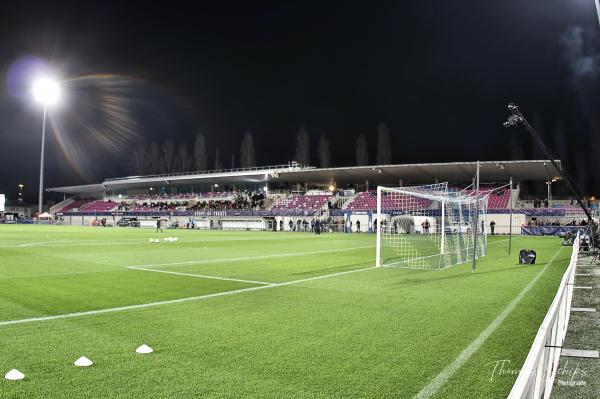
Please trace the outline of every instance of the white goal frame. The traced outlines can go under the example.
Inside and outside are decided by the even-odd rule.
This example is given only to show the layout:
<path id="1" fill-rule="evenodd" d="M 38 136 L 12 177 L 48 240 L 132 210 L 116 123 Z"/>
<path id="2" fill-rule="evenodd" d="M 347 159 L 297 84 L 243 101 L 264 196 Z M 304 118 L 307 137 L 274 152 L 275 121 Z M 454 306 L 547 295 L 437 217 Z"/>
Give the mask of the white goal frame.
<path id="1" fill-rule="evenodd" d="M 403 209 L 397 209 L 395 217 L 413 218 L 412 225 L 414 226 L 417 216 L 427 220 L 434 219 L 435 224 L 433 230 L 439 230 L 439 234 L 431 234 L 434 240 L 440 240 L 433 244 L 439 250 L 438 254 L 413 258 L 417 260 L 434 257 L 439 257 L 439 267 L 433 267 L 424 263 L 415 266 L 409 259 L 394 263 L 401 263 L 405 265 L 396 267 L 426 269 L 441 269 L 473 260 L 485 255 L 486 249 L 486 239 L 484 227 L 487 223 L 487 206 L 489 193 L 481 194 L 474 191 L 467 193 L 458 190 L 452 191 L 448 189 L 448 183 L 437 183 L 432 185 L 393 188 L 381 186 L 377 186 L 376 229 L 376 267 L 391 266 L 395 264 L 386 265 L 382 260 L 382 246 L 387 245 L 384 241 L 384 232 L 399 241 L 402 248 L 402 240 L 408 241 L 409 236 L 401 233 L 411 233 L 406 231 L 400 231 L 394 222 L 394 236 L 390 235 L 391 226 L 382 226 L 390 215 L 388 210 L 382 208 L 384 193 L 397 194 L 403 198 L 417 198 L 438 203 L 439 208 Z M 447 231 L 449 223 L 457 223 L 456 217 L 459 222 L 459 234 L 467 240 L 467 244 L 462 246 L 461 256 L 456 256 L 458 250 L 448 251 Z M 469 218 L 465 233 L 462 232 L 465 213 L 474 215 L 473 219 Z M 415 201 L 407 201 L 409 206 Z M 435 212 L 436 217 L 430 216 Z M 422 229 L 420 233 L 425 234 Z M 445 258 L 444 263 L 441 258 Z M 453 259 L 449 260 L 453 255 Z"/>

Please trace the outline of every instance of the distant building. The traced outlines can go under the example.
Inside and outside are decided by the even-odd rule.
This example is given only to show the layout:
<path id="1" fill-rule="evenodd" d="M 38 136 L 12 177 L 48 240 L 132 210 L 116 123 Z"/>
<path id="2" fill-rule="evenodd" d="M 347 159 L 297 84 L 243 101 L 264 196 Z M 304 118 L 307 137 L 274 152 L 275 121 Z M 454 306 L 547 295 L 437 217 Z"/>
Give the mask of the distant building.
<path id="1" fill-rule="evenodd" d="M 19 218 L 31 218 L 35 211 L 35 206 L 26 204 L 18 201 L 13 201 L 7 200 L 5 207 L 5 214 L 12 214 Z"/>

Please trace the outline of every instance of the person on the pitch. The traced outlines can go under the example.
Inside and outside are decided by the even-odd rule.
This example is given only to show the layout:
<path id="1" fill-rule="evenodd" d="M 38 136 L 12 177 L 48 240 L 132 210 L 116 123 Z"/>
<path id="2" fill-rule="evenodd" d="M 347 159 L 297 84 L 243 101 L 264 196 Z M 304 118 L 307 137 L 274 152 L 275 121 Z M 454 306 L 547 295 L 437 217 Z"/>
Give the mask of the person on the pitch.
<path id="1" fill-rule="evenodd" d="M 161 222 L 160 217 L 158 220 L 157 218 L 156 225 L 156 232 L 163 232 L 162 228 L 161 227 Z"/>
<path id="2" fill-rule="evenodd" d="M 426 220 L 422 223 L 423 234 L 429 234 L 430 223 L 429 223 L 428 219 L 424 219 Z"/>

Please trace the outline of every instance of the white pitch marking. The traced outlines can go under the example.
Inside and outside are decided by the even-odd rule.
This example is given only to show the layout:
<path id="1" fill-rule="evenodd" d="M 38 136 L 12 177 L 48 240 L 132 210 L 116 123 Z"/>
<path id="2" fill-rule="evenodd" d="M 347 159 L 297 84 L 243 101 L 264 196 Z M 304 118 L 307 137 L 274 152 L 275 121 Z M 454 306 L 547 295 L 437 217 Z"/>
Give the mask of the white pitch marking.
<path id="1" fill-rule="evenodd" d="M 552 264 L 561 251 L 563 247 L 561 247 L 555 253 L 548 262 L 527 285 L 509 304 L 495 320 L 473 341 L 463 351 L 458 357 L 443 370 L 426 386 L 416 395 L 412 399 L 424 399 L 429 398 L 437 393 L 440 388 L 446 383 L 448 379 L 452 377 L 456 371 L 464 365 L 467 361 L 485 342 L 490 335 L 499 327 L 509 314 L 513 311 L 523 298 L 544 273 Z"/>
<path id="2" fill-rule="evenodd" d="M 370 248 L 373 246 L 365 246 L 363 247 L 357 247 L 344 249 L 328 250 L 308 252 L 283 254 L 278 254 L 250 257 L 245 258 L 241 257 L 237 258 L 196 261 L 176 263 L 132 266 L 128 266 L 106 265 L 110 267 L 115 267 L 115 269 L 107 270 L 84 271 L 78 272 L 49 273 L 30 275 L 4 277 L 0 276 L 0 280 L 5 279 L 31 278 L 73 275 L 112 272 L 121 271 L 118 269 L 139 269 L 149 267 L 170 266 L 205 263 L 232 261 L 238 261 L 262 259 L 266 258 L 277 257 L 301 255 L 306 255 L 333 252 L 348 251 L 358 249 Z"/>
<path id="3" fill-rule="evenodd" d="M 188 273 L 184 273 L 152 269 L 131 266 L 127 269 L 144 271 L 151 272 L 162 273 L 176 275 L 187 276 L 208 279 L 231 281 L 250 283 L 254 284 L 269 285 L 273 284 L 273 283 L 258 281 L 239 279 L 223 277 L 196 274 Z"/>
<path id="4" fill-rule="evenodd" d="M 182 303 L 242 293 L 295 284 L 348 274 L 375 269 L 375 265 L 365 268 L 357 269 L 308 278 L 282 283 L 276 283 L 268 285 L 262 285 L 230 291 L 226 291 L 203 295 L 141 304 L 87 311 L 64 314 L 29 318 L 4 321 L 0 321 L 0 326 L 20 324 L 45 321 L 80 317 L 139 309 Z"/>
<path id="5" fill-rule="evenodd" d="M 196 264 L 216 263 L 227 262 L 233 262 L 251 260 L 259 260 L 264 259 L 285 257 L 300 256 L 328 253 L 351 251 L 360 249 L 373 248 L 373 244 L 368 246 L 364 246 L 349 248 L 336 249 L 289 253 L 265 255 L 230 258 L 222 258 L 202 260 L 188 261 L 177 262 L 157 264 L 148 264 L 125 266 L 129 268 L 142 268 L 172 266 Z"/>

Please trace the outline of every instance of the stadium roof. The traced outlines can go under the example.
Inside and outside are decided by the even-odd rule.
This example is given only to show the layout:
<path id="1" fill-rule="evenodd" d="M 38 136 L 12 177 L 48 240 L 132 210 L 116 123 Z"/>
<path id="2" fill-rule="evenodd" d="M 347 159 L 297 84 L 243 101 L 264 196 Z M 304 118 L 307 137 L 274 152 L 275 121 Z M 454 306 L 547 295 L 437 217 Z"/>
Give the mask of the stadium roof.
<path id="1" fill-rule="evenodd" d="M 451 163 L 436 163 L 381 165 L 327 168 L 302 167 L 295 163 L 284 165 L 239 169 L 159 175 L 136 176 L 108 179 L 98 184 L 50 188 L 46 191 L 75 194 L 91 194 L 103 192 L 169 185 L 177 186 L 215 184 L 250 183 L 306 183 L 314 185 L 341 185 L 363 183 L 368 180 L 370 185 L 385 185 L 398 186 L 401 180 L 404 185 L 447 181 L 452 183 L 471 182 L 476 172 L 476 162 L 455 162 Z M 515 181 L 532 180 L 544 181 L 560 175 L 549 160 L 524 160 L 522 161 L 492 161 L 480 162 L 480 177 L 482 182 L 506 182 L 512 176 Z"/>

